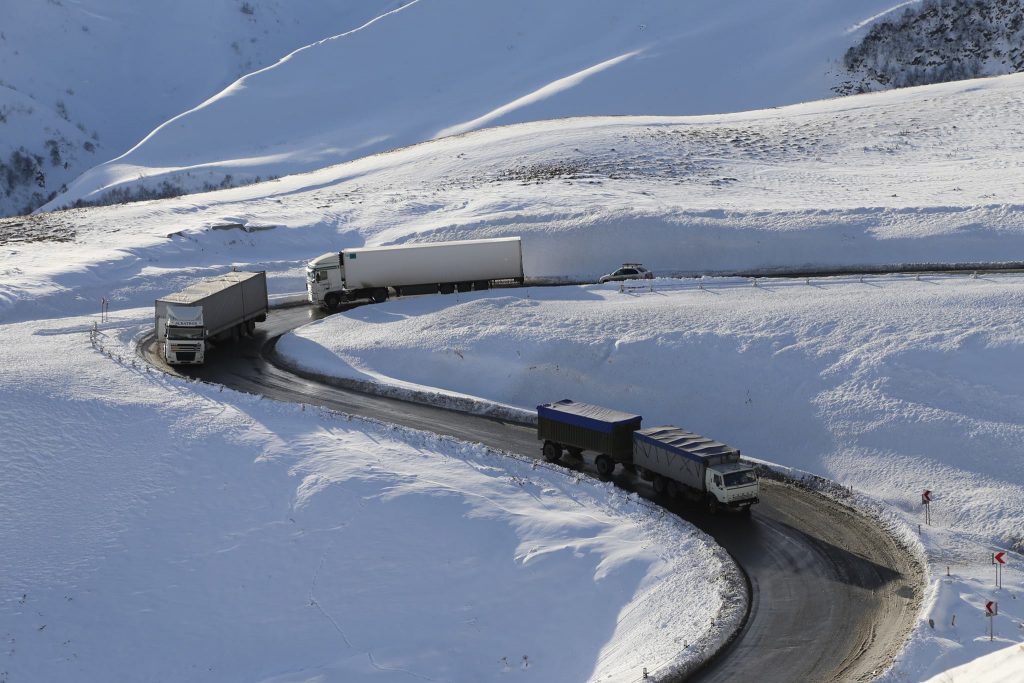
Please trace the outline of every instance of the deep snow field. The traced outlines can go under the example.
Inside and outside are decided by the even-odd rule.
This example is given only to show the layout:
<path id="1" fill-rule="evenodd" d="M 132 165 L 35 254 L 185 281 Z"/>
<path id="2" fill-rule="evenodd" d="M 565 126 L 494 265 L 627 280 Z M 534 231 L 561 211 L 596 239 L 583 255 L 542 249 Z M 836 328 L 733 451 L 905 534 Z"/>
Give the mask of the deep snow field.
<path id="1" fill-rule="evenodd" d="M 518 676 L 524 654 L 538 679 L 545 664 L 567 679 L 636 674 L 607 667 L 647 663 L 621 657 L 641 640 L 661 652 L 690 658 L 656 610 L 641 626 L 616 628 L 628 607 L 689 582 L 720 560 L 685 524 L 642 513 L 642 504 L 602 486 L 563 478 L 468 447 L 187 384 L 132 366 L 131 340 L 150 325 L 152 299 L 231 266 L 267 269 L 274 293 L 301 291 L 306 260 L 344 246 L 522 234 L 527 276 L 563 280 L 594 278 L 625 260 L 641 260 L 661 275 L 760 269 L 1023 259 L 1024 236 L 1020 190 L 1024 77 L 1012 76 L 737 114 L 692 118 L 604 118 L 533 123 L 466 134 L 260 185 L 169 200 L 0 221 L 0 336 L 9 358 L 0 371 L 0 446 L 5 454 L 0 527 L 0 572 L 15 583 L 4 597 L 0 633 L 9 633 L 9 679 L 79 680 L 105 660 L 136 667 L 138 650 L 183 678 L 217 679 L 216 667 L 250 666 L 253 680 L 359 676 L 367 666 L 416 668 L 459 679 L 503 675 L 503 656 Z M 1002 592 L 990 591 L 989 552 L 1020 541 L 1022 471 L 1020 466 L 1021 276 L 813 279 L 751 285 L 744 279 L 659 280 L 657 291 L 620 292 L 613 286 L 540 288 L 404 300 L 357 310 L 311 328 L 322 345 L 298 351 L 307 362 L 334 362 L 340 371 L 438 386 L 524 406 L 568 396 L 629 407 L 734 444 L 750 455 L 838 480 L 917 531 L 920 488 L 936 490 L 933 525 L 920 531 L 933 571 L 927 613 L 888 679 L 913 682 L 1021 639 L 1020 554 L 1013 554 Z M 377 590 L 421 599 L 416 609 L 444 613 L 427 631 L 445 644 L 402 637 L 401 651 L 382 649 L 395 639 L 389 615 L 358 614 L 370 634 L 360 641 L 341 606 L 376 604 Z M 512 577 L 529 594 L 546 576 L 543 561 L 574 579 L 537 597 L 614 607 L 599 616 L 511 600 L 504 584 L 472 584 L 471 576 Z M 427 655 L 466 645 L 470 619 L 493 624 L 512 610 L 512 619 L 580 619 L 580 628 L 554 621 L 559 637 L 499 625 L 470 636 L 480 660 Z M 87 333 L 102 296 L 110 297 L 115 317 L 96 351 Z M 333 344 L 353 331 L 398 344 L 394 352 Z M 998 640 L 989 644 L 980 605 L 999 598 Z M 382 558 L 386 570 L 416 562 L 432 585 L 418 592 L 420 573 L 367 573 Z M 436 527 L 404 526 L 429 501 L 442 518 Z M 487 385 L 436 370 L 470 365 L 489 373 Z M 476 596 L 435 584 L 453 570 Z M 561 659 L 567 635 L 579 635 L 580 658 Z M 523 513 L 500 517 L 481 494 Z M 564 506 L 555 528 L 547 506 Z M 537 555 L 532 547 L 580 549 Z M 708 565 L 681 572 L 697 556 Z M 637 528 L 651 540 L 637 547 Z"/>

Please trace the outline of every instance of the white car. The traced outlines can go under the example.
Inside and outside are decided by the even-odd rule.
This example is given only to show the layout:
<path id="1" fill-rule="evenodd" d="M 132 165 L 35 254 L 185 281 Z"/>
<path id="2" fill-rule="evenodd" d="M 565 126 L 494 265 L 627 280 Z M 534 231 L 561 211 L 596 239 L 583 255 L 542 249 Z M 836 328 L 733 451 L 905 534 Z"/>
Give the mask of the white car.
<path id="1" fill-rule="evenodd" d="M 634 263 L 624 263 L 621 267 L 612 273 L 603 276 L 598 280 L 601 283 L 634 279 L 653 279 L 653 274 L 647 269 L 640 264 Z"/>

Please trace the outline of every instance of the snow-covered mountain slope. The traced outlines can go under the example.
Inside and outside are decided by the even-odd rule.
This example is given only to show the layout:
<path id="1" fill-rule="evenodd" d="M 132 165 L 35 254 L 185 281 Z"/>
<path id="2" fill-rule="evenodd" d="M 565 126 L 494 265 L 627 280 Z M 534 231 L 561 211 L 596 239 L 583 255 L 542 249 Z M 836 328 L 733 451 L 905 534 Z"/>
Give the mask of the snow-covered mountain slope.
<path id="1" fill-rule="evenodd" d="M 334 2 L 271 0 L 180 0 L 170 3 L 148 0 L 4 0 L 0 13 L 0 216 L 33 209 L 89 167 L 123 153 L 159 124 L 217 93 L 238 77 L 273 63 L 303 45 L 352 29 L 401 4 L 395 0 L 369 0 Z"/>
<path id="2" fill-rule="evenodd" d="M 833 89 L 840 94 L 928 84 L 1024 71 L 1024 0 L 925 0 L 921 2 L 902 3 L 892 12 L 872 23 L 861 41 L 849 49 L 843 59 L 844 81 Z"/>
<path id="3" fill-rule="evenodd" d="M 67 206 L 77 201 L 110 201 L 190 192 L 225 182 L 236 183 L 304 171 L 440 136 L 500 124 L 569 116 L 611 114 L 704 114 L 772 106 L 825 97 L 834 84 L 833 67 L 864 29 L 863 22 L 892 8 L 893 0 L 782 0 L 778 2 L 649 0 L 637 4 L 614 0 L 488 0 L 420 0 L 353 32 L 309 46 L 268 69 L 246 76 L 216 96 L 160 126 L 131 151 L 86 173 L 46 208 Z"/>
<path id="4" fill-rule="evenodd" d="M 660 274 L 728 271 L 789 266 L 829 267 L 874 264 L 1020 260 L 1024 251 L 1024 216 L 1018 170 L 1024 165 L 1021 113 L 1024 108 L 1024 75 L 871 94 L 743 114 L 690 118 L 619 118 L 562 120 L 496 128 L 433 142 L 263 184 L 165 201 L 40 215 L 6 222 L 0 230 L 7 245 L 6 272 L 30 275 L 0 281 L 0 313 L 20 318 L 17 309 L 36 296 L 62 302 L 64 274 L 82 269 L 116 268 L 124 281 L 115 296 L 129 306 L 158 296 L 170 286 L 162 269 L 188 266 L 193 274 L 240 259 L 233 245 L 246 244 L 249 252 L 274 255 L 269 270 L 292 269 L 291 290 L 303 289 L 301 263 L 318 254 L 347 246 L 522 234 L 527 276 L 592 279 L 625 260 L 641 260 Z M 79 245 L 53 260 L 48 246 L 25 241 L 63 236 Z M 111 294 L 99 279 L 89 298 Z M 214 229 L 234 225 L 252 231 Z"/>

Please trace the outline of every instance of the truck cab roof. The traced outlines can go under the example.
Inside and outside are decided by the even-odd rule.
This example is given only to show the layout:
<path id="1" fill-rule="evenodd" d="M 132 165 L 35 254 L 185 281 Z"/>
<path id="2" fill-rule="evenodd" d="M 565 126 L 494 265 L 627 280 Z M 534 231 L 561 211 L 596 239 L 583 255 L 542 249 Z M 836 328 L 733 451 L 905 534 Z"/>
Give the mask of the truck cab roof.
<path id="1" fill-rule="evenodd" d="M 314 268 L 329 265 L 337 266 L 339 262 L 339 252 L 327 252 L 309 261 L 307 268 Z"/>

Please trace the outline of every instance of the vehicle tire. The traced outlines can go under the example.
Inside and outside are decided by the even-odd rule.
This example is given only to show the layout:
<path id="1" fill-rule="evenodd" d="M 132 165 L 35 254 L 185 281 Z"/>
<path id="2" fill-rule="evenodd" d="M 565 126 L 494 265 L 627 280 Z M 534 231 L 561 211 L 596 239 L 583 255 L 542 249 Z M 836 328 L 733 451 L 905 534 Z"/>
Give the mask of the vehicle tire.
<path id="1" fill-rule="evenodd" d="M 748 505 L 741 509 L 741 515 L 745 517 L 750 517 L 751 515 L 752 506 Z"/>
<path id="2" fill-rule="evenodd" d="M 241 323 L 237 325 L 232 327 L 230 331 L 230 341 L 233 343 L 237 343 L 242 334 L 244 323 Z"/>
<path id="3" fill-rule="evenodd" d="M 457 284 L 457 292 L 464 293 L 472 291 L 472 282 L 461 282 Z"/>
<path id="4" fill-rule="evenodd" d="M 255 320 L 250 320 L 245 323 L 245 332 L 247 336 L 253 336 L 255 332 L 255 327 L 256 323 Z"/>
<path id="5" fill-rule="evenodd" d="M 717 515 L 720 511 L 720 506 L 718 500 L 712 496 L 708 496 L 707 504 L 708 512 L 712 515 Z"/>
<path id="6" fill-rule="evenodd" d="M 477 291 L 481 291 L 490 289 L 490 283 L 487 279 L 483 281 L 477 281 L 473 283 L 473 288 Z"/>
<path id="7" fill-rule="evenodd" d="M 438 286 L 438 289 L 441 294 L 452 294 L 455 290 L 455 284 L 451 283 L 443 283 Z"/>
<path id="8" fill-rule="evenodd" d="M 387 301 L 389 294 L 387 288 L 377 288 L 372 291 L 370 298 L 373 303 L 382 303 Z"/>
<path id="9" fill-rule="evenodd" d="M 595 466 L 599 475 L 603 477 L 611 476 L 614 471 L 615 463 L 610 457 L 604 454 L 602 454 L 597 456 L 595 462 Z"/>
<path id="10" fill-rule="evenodd" d="M 562 457 L 562 448 L 559 444 L 549 441 L 545 441 L 542 450 L 543 457 L 548 462 L 556 462 Z"/>
<path id="11" fill-rule="evenodd" d="M 335 311 L 338 309 L 340 301 L 339 296 L 333 292 L 326 295 L 324 299 L 324 303 L 326 307 L 329 311 Z"/>
<path id="12" fill-rule="evenodd" d="M 659 496 L 663 495 L 667 492 L 668 486 L 668 482 L 663 476 L 659 475 L 655 475 L 652 483 L 654 491 Z"/>

